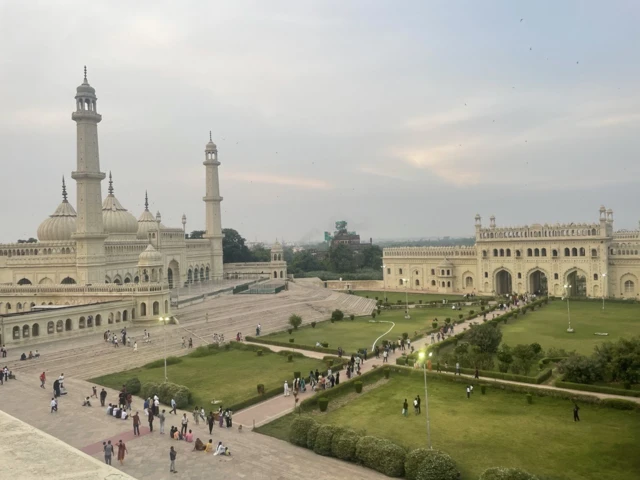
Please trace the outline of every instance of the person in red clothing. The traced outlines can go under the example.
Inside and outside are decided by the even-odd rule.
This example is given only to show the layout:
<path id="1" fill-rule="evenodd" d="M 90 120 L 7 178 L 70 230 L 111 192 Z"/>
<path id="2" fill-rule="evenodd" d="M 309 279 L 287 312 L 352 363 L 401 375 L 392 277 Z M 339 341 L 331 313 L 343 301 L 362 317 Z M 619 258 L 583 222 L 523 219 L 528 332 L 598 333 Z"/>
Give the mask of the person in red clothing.
<path id="1" fill-rule="evenodd" d="M 41 388 L 45 389 L 46 376 L 45 372 L 42 372 L 42 373 L 39 378 L 40 378 L 41 384 Z"/>

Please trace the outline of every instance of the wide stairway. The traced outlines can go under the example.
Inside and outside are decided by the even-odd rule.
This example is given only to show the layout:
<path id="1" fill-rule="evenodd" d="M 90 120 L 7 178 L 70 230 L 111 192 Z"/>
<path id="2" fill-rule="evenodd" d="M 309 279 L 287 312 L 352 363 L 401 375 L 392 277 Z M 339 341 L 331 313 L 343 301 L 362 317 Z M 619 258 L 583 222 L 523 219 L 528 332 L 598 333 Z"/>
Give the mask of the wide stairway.
<path id="1" fill-rule="evenodd" d="M 103 340 L 103 331 L 92 335 L 63 339 L 38 346 L 42 358 L 36 360 L 16 361 L 20 348 L 28 350 L 28 346 L 13 348 L 6 364 L 18 375 L 33 375 L 36 380 L 39 373 L 45 370 L 52 381 L 62 372 L 67 377 L 75 377 L 85 379 L 136 367 L 164 357 L 166 332 L 166 356 L 179 356 L 188 353 L 190 349 L 182 348 L 182 337 L 193 339 L 194 348 L 212 342 L 214 333 L 224 334 L 226 341 L 235 340 L 236 334 L 255 335 L 255 328 L 260 322 L 263 334 L 286 329 L 291 314 L 301 315 L 304 325 L 316 321 L 327 320 L 333 310 L 340 309 L 347 315 L 369 315 L 375 307 L 375 300 L 313 287 L 303 286 L 289 283 L 289 290 L 275 295 L 225 295 L 173 311 L 179 325 L 140 325 L 122 323 L 104 326 L 118 332 L 126 325 L 129 337 L 138 341 L 138 351 L 122 346 L 116 348 Z M 144 344 L 142 340 L 144 328 L 150 331 L 152 342 Z"/>

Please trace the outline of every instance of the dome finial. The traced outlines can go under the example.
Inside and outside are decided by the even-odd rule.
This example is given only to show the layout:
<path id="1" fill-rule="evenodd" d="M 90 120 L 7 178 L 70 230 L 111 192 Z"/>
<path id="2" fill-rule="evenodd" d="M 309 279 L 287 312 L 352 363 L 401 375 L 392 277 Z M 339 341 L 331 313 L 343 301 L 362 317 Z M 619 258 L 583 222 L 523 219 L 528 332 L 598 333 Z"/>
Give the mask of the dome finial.
<path id="1" fill-rule="evenodd" d="M 109 184 L 108 191 L 109 195 L 113 195 L 114 190 L 113 187 L 113 183 L 111 171 L 109 173 Z"/>
<path id="2" fill-rule="evenodd" d="M 87 68 L 85 64 L 84 69 L 84 82 L 87 83 L 88 83 L 87 76 Z"/>
<path id="3" fill-rule="evenodd" d="M 67 202 L 67 194 L 65 182 L 64 175 L 62 178 L 62 190 L 63 202 Z"/>
<path id="4" fill-rule="evenodd" d="M 212 142 L 212 131 L 209 132 L 210 136 L 210 142 Z"/>
<path id="5" fill-rule="evenodd" d="M 147 191 L 145 191 L 145 211 L 148 211 L 148 198 Z"/>

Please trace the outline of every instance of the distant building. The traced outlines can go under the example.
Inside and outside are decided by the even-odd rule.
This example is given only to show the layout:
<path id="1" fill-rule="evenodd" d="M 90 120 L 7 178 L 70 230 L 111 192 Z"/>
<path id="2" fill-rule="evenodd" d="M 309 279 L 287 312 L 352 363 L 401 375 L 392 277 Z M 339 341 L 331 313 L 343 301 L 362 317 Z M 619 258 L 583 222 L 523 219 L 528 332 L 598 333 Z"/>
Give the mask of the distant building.
<path id="1" fill-rule="evenodd" d="M 355 250 L 360 250 L 358 249 L 373 245 L 371 237 L 368 243 L 361 243 L 360 235 L 355 232 L 349 232 L 347 229 L 347 221 L 339 221 L 335 223 L 336 230 L 332 236 L 327 232 L 325 232 L 325 242 L 329 242 L 332 248 L 335 245 L 342 244 L 347 245 Z"/>

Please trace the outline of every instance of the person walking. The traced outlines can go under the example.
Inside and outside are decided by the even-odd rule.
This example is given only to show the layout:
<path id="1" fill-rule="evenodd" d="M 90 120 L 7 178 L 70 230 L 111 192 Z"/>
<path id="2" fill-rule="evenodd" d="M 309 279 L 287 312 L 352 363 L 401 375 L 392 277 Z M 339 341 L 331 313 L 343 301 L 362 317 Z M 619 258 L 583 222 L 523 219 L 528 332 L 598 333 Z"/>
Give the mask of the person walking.
<path id="1" fill-rule="evenodd" d="M 455 375 L 461 375 L 460 370 L 460 366 L 459 362 L 456 362 L 455 369 Z"/>
<path id="2" fill-rule="evenodd" d="M 107 442 L 103 442 L 103 449 L 105 460 L 106 465 L 111 465 L 113 452 L 114 452 L 114 448 L 110 440 Z"/>
<path id="3" fill-rule="evenodd" d="M 158 415 L 160 427 L 160 434 L 164 434 L 165 415 L 165 409 L 163 409 L 159 415 Z"/>
<path id="4" fill-rule="evenodd" d="M 172 414 L 177 415 L 176 411 L 177 405 L 176 401 L 172 397 L 171 402 L 171 409 L 170 413 L 174 413 Z"/>
<path id="5" fill-rule="evenodd" d="M 422 413 L 421 412 L 421 399 L 419 395 L 417 395 L 417 404 L 418 414 Z"/>
<path id="6" fill-rule="evenodd" d="M 50 414 L 51 413 L 57 412 L 58 408 L 57 402 L 55 398 L 56 397 L 52 397 L 50 404 L 51 408 Z"/>
<path id="7" fill-rule="evenodd" d="M 188 420 L 185 412 L 183 415 L 183 417 L 181 420 L 181 433 L 182 435 L 186 435 L 187 432 Z"/>
<path id="8" fill-rule="evenodd" d="M 177 452 L 175 450 L 173 446 L 172 447 L 171 445 L 169 454 L 170 458 L 170 472 L 173 473 L 177 473 L 176 469 L 175 468 L 175 461 L 177 456 Z"/>
<path id="9" fill-rule="evenodd" d="M 105 407 L 105 402 L 107 395 L 107 393 L 103 387 L 100 393 L 100 400 L 101 406 Z"/>
<path id="10" fill-rule="evenodd" d="M 415 397 L 413 402 L 414 408 L 414 414 L 417 415 L 418 415 L 418 404 L 417 397 Z"/>
<path id="11" fill-rule="evenodd" d="M 46 376 L 45 372 L 42 372 L 40 376 L 41 385 L 40 385 L 43 389 L 45 388 Z"/>
<path id="12" fill-rule="evenodd" d="M 197 405 L 194 409 L 193 414 L 194 421 L 196 425 L 199 425 L 199 409 Z"/>
<path id="13" fill-rule="evenodd" d="M 139 351 L 138 350 L 138 346 L 137 341 L 134 341 L 133 350 L 135 352 Z"/>
<path id="14" fill-rule="evenodd" d="M 403 416 L 408 416 L 408 403 L 406 398 L 403 403 L 403 407 L 402 412 Z"/>
<path id="15" fill-rule="evenodd" d="M 289 390 L 288 381 L 285 380 L 284 385 L 284 395 L 285 397 L 290 395 Z"/>
<path id="16" fill-rule="evenodd" d="M 574 423 L 575 422 L 579 422 L 580 421 L 579 414 L 579 409 L 578 405 L 574 403 L 573 414 Z"/>
<path id="17" fill-rule="evenodd" d="M 474 377 L 475 379 L 479 379 L 479 371 L 477 366 L 476 365 L 475 370 Z"/>
<path id="18" fill-rule="evenodd" d="M 139 428 L 140 420 L 139 413 L 137 412 L 133 416 L 132 415 L 133 423 L 134 436 L 139 436 L 140 434 Z"/>
<path id="19" fill-rule="evenodd" d="M 214 425 L 215 420 L 213 412 L 211 411 L 209 414 L 208 418 L 207 416 L 207 420 L 210 436 L 212 433 L 212 432 Z"/>
<path id="20" fill-rule="evenodd" d="M 123 465 L 125 454 L 128 453 L 126 446 L 122 440 L 119 440 L 118 445 L 117 443 L 118 451 L 118 461 L 119 461 L 121 465 Z"/>
<path id="21" fill-rule="evenodd" d="M 383 353 L 383 363 L 388 363 L 388 350 L 385 349 Z"/>
<path id="22" fill-rule="evenodd" d="M 470 398 L 471 392 L 470 386 L 467 386 L 466 389 L 466 394 L 468 399 Z"/>
<path id="23" fill-rule="evenodd" d="M 154 409 L 150 408 L 148 410 L 148 418 L 149 428 L 152 433 L 153 431 L 153 427 L 154 415 L 153 410 Z"/>
<path id="24" fill-rule="evenodd" d="M 97 392 L 97 388 L 96 386 L 92 386 L 92 393 L 91 398 L 96 398 L 97 400 L 98 396 Z"/>

